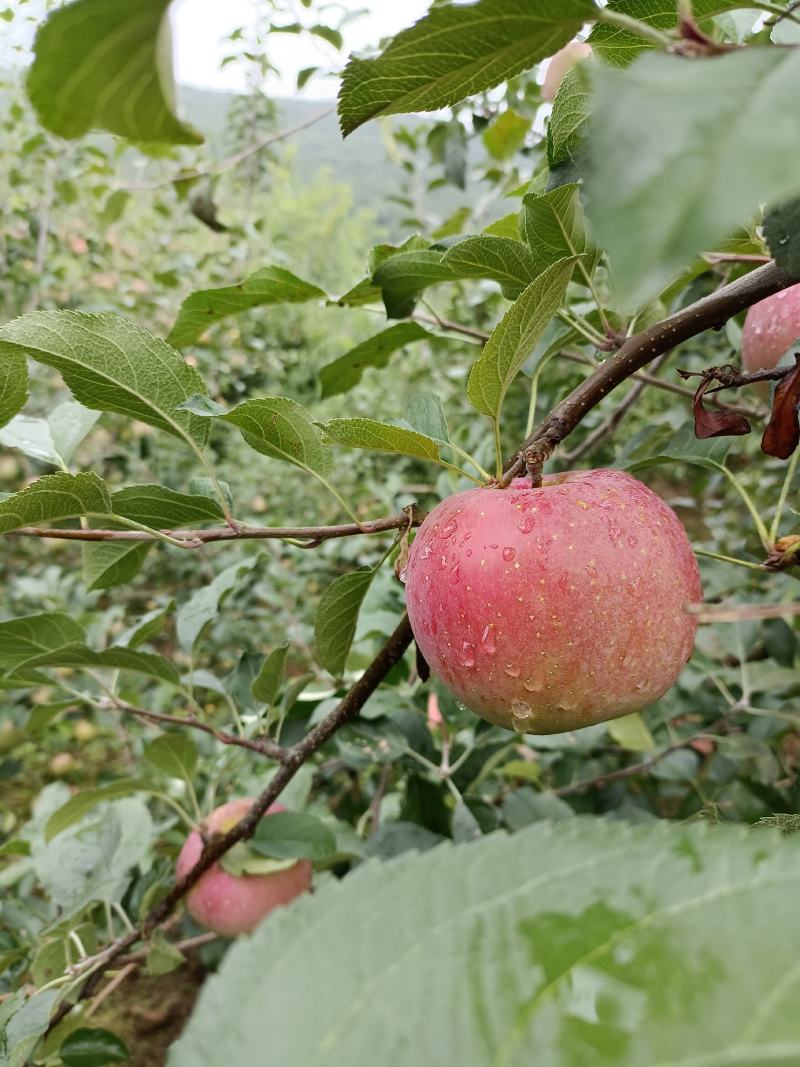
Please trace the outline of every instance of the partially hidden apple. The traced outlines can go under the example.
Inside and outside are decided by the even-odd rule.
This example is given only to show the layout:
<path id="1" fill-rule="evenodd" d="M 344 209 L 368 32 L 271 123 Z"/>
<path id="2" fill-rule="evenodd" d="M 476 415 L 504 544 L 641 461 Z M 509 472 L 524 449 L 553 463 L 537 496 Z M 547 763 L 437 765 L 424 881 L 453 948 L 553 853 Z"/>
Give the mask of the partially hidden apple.
<path id="1" fill-rule="evenodd" d="M 188 911 L 199 923 L 222 936 L 231 937 L 252 931 L 268 913 L 278 906 L 286 905 L 311 887 L 312 865 L 308 860 L 299 860 L 291 866 L 273 873 L 233 875 L 224 870 L 219 862 L 215 863 L 201 877 L 187 895 L 186 902 Z M 215 809 L 205 821 L 203 829 L 209 834 L 226 833 L 247 813 L 253 802 L 252 797 L 231 801 Z M 178 878 L 182 878 L 196 865 L 202 852 L 203 842 L 199 832 L 191 831 L 178 856 L 176 871 Z M 265 817 L 285 810 L 280 804 L 270 806 Z"/>
<path id="2" fill-rule="evenodd" d="M 572 41 L 553 55 L 549 60 L 541 90 L 542 98 L 546 101 L 552 102 L 555 98 L 565 75 L 578 63 L 588 57 L 592 52 L 591 46 L 587 42 Z"/>
<path id="3" fill-rule="evenodd" d="M 406 575 L 406 602 L 414 636 L 431 669 L 468 708 L 492 723 L 519 732 L 545 734 L 573 730 L 633 712 L 653 702 L 673 684 L 692 651 L 697 623 L 683 608 L 702 597 L 698 568 L 684 528 L 672 510 L 652 491 L 626 472 L 598 469 L 546 476 L 538 489 L 527 478 L 515 479 L 506 490 L 489 487 L 469 490 L 445 499 L 424 519 L 411 548 Z"/>
<path id="4" fill-rule="evenodd" d="M 743 369 L 749 373 L 761 370 L 772 370 L 800 336 L 800 284 L 796 284 L 762 300 L 748 309 L 742 334 L 741 351 Z"/>

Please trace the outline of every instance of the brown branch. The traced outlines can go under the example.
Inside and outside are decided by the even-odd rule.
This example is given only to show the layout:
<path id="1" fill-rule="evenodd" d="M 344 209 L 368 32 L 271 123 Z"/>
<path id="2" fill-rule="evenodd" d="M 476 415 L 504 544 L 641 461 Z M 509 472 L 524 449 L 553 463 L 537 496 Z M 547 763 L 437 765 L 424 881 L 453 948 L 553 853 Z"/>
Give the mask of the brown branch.
<path id="1" fill-rule="evenodd" d="M 738 369 L 730 364 L 708 368 L 702 371 L 695 371 L 677 370 L 682 378 L 699 377 L 705 379 L 716 380 L 719 384 L 709 391 L 706 395 L 730 388 L 737 388 L 766 381 L 781 381 L 795 370 L 795 366 L 785 366 L 748 373 L 738 373 Z"/>
<path id="2" fill-rule="evenodd" d="M 192 716 L 180 716 L 151 711 L 134 705 L 115 697 L 107 697 L 100 701 L 104 708 L 114 708 L 156 725 L 167 725 L 191 728 L 208 734 L 224 745 L 243 747 L 279 762 L 286 760 L 288 750 L 268 738 L 256 738 L 252 739 L 238 736 L 225 731 L 220 731 Z"/>
<path id="3" fill-rule="evenodd" d="M 154 192 L 177 183 L 208 177 L 215 177 L 232 169 L 271 145 L 288 138 L 315 124 L 335 112 L 335 107 L 327 107 L 300 123 L 278 131 L 260 140 L 240 151 L 203 170 L 183 171 L 176 175 L 152 184 L 138 184 L 117 186 L 119 190 L 139 192 Z"/>
<path id="4" fill-rule="evenodd" d="M 308 540 L 310 544 L 302 547 L 314 547 L 328 540 L 364 534 L 368 535 L 419 526 L 425 516 L 414 504 L 400 514 L 359 524 L 353 523 L 330 526 L 314 527 L 224 527 L 202 530 L 181 529 L 158 531 L 168 536 L 187 540 L 187 547 L 198 547 L 209 543 L 261 539 L 289 539 Z M 137 530 L 91 529 L 54 529 L 43 527 L 22 527 L 4 534 L 9 537 L 31 537 L 78 541 L 122 541 L 151 542 L 159 540 L 155 533 Z"/>
<path id="5" fill-rule="evenodd" d="M 557 405 L 523 443 L 506 465 L 501 485 L 508 485 L 512 479 L 526 470 L 526 457 L 532 457 L 535 463 L 542 463 L 553 451 L 579 424 L 588 412 L 615 388 L 666 351 L 708 329 L 721 327 L 733 315 L 755 303 L 789 286 L 791 282 L 773 262 L 761 267 L 628 339 L 614 356 L 609 358 Z"/>
<path id="6" fill-rule="evenodd" d="M 357 717 L 361 709 L 389 672 L 403 657 L 413 639 L 408 617 L 406 613 L 381 650 L 335 708 L 297 743 L 286 750 L 283 760 L 268 785 L 256 799 L 244 817 L 227 834 L 215 836 L 206 841 L 198 862 L 149 913 L 139 928 L 114 941 L 91 959 L 86 979 L 78 999 L 85 999 L 91 996 L 111 963 L 126 953 L 138 941 L 146 939 L 155 928 L 165 921 L 204 873 L 237 843 L 252 836 L 261 819 L 302 765 L 343 726 Z M 65 1002 L 59 1006 L 50 1023 L 50 1030 L 71 1011 L 72 1005 Z"/>
<path id="7" fill-rule="evenodd" d="M 727 721 L 728 715 L 722 717 L 706 729 L 698 732 L 689 737 L 671 744 L 646 759 L 623 768 L 552 790 L 553 795 L 560 797 L 574 796 L 593 789 L 601 789 L 610 784 L 645 773 L 671 753 L 690 746 L 694 741 L 705 737 L 718 735 Z"/>

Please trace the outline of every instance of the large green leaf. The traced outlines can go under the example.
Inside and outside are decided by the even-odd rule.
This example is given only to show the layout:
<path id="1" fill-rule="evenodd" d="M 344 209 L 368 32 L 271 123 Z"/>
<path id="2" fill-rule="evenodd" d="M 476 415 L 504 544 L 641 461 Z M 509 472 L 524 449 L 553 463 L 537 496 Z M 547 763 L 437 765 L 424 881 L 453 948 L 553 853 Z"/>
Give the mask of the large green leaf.
<path id="1" fill-rule="evenodd" d="M 701 250 L 712 247 L 767 201 L 777 201 L 800 193 L 800 109 L 796 106 L 800 73 L 800 50 L 753 47 L 718 57 L 689 62 L 679 57 L 656 54 L 644 55 L 625 71 L 596 70 L 595 96 L 588 143 L 590 163 L 586 173 L 587 207 L 599 244 L 609 252 L 618 290 L 632 302 L 640 302 L 656 293 Z"/>
<path id="2" fill-rule="evenodd" d="M 376 572 L 368 566 L 354 572 L 340 576 L 326 588 L 320 600 L 315 617 L 315 646 L 318 660 L 323 667 L 336 677 L 340 677 L 343 673 L 355 633 L 361 606 Z"/>
<path id="3" fill-rule="evenodd" d="M 325 860 L 336 851 L 336 839 L 331 830 L 316 817 L 309 813 L 284 811 L 274 813 L 260 821 L 249 844 L 254 851 L 266 857 L 281 859 L 311 859 L 317 861 Z"/>
<path id="4" fill-rule="evenodd" d="M 563 302 L 575 262 L 574 256 L 551 265 L 530 285 L 512 306 L 492 333 L 479 359 L 473 364 L 468 381 L 468 398 L 477 410 L 494 417 L 498 417 L 507 389 L 540 339 L 551 319 Z"/>
<path id="5" fill-rule="evenodd" d="M 94 314 L 66 311 L 32 312 L 0 328 L 0 363 L 24 354 L 59 371 L 77 400 L 91 409 L 115 412 L 163 430 L 185 440 L 195 448 L 204 443 L 208 432 L 208 423 L 191 412 L 176 408 L 189 397 L 207 393 L 201 376 L 170 346 L 141 328 L 114 314 Z"/>
<path id="6" fill-rule="evenodd" d="M 68 518 L 91 515 L 108 515 L 111 510 L 111 497 L 104 482 L 94 472 L 86 472 L 75 475 L 59 472 L 49 475 L 45 475 L 25 488 L 0 502 L 0 533 L 6 533 L 25 526 L 34 526 Z"/>
<path id="7" fill-rule="evenodd" d="M 439 446 L 437 442 L 418 432 L 367 418 L 333 419 L 324 425 L 325 432 L 329 439 L 343 446 L 408 455 L 425 459 L 439 460 Z"/>
<path id="8" fill-rule="evenodd" d="M 792 1007 L 800 974 L 793 930 L 800 879 L 800 841 L 727 827 L 631 826 L 601 818 L 538 824 L 511 836 L 494 834 L 473 843 L 442 846 L 385 863 L 368 862 L 342 882 L 332 881 L 273 917 L 232 949 L 220 974 L 205 984 L 196 1013 L 170 1055 L 170 1067 L 249 1067 L 263 1060 L 264 1042 L 281 1067 L 369 1067 L 379 1046 L 385 1067 L 428 1065 L 470 1067 L 755 1067 L 800 1062 L 800 1020 Z"/>
<path id="9" fill-rule="evenodd" d="M 70 616 L 62 613 L 52 612 L 19 617 L 0 623 L 0 670 L 15 668 L 20 664 L 38 655 L 46 654 L 82 641 L 85 636 L 83 628 Z"/>
<path id="10" fill-rule="evenodd" d="M 261 454 L 288 462 L 323 476 L 329 473 L 331 460 L 329 447 L 324 442 L 321 431 L 305 408 L 293 400 L 283 397 L 265 397 L 246 401 L 227 412 L 222 409 L 210 410 L 206 413 L 238 427 L 247 443 Z"/>
<path id="11" fill-rule="evenodd" d="M 351 59 L 345 70 L 339 98 L 339 116 L 345 136 L 371 118 L 383 115 L 435 110 L 455 104 L 466 97 L 484 91 L 524 71 L 565 45 L 596 10 L 591 0 L 529 0 L 522 6 L 518 0 L 479 0 L 471 5 L 439 4 L 413 26 L 397 35 L 381 55 L 374 59 Z"/>
<path id="12" fill-rule="evenodd" d="M 180 676 L 178 670 L 172 663 L 160 656 L 151 653 L 115 646 L 98 651 L 81 644 L 71 644 L 57 650 L 36 655 L 19 664 L 15 669 L 24 672 L 30 669 L 49 667 L 93 668 L 130 671 L 142 674 L 180 688 Z"/>
<path id="13" fill-rule="evenodd" d="M 0 360 L 0 426 L 4 426 L 23 408 L 28 396 L 28 378 L 26 361 L 24 355 L 16 354 Z"/>
<path id="14" fill-rule="evenodd" d="M 394 255 L 382 262 L 373 275 L 372 284 L 380 289 L 388 318 L 404 318 L 411 314 L 420 293 L 429 286 L 443 282 L 456 280 L 458 276 L 444 261 L 444 252 L 430 249 L 422 249 Z"/>
<path id="15" fill-rule="evenodd" d="M 520 241 L 494 235 L 480 235 L 458 242 L 444 256 L 443 263 L 451 269 L 458 278 L 486 278 L 499 282 L 504 296 L 515 300 L 540 271 L 530 251 Z"/>
<path id="16" fill-rule="evenodd" d="M 319 375 L 323 399 L 346 392 L 358 385 L 367 367 L 382 368 L 386 367 L 392 354 L 410 343 L 429 338 L 433 335 L 417 322 L 401 322 L 393 325 L 364 341 L 345 354 L 322 368 Z"/>
<path id="17" fill-rule="evenodd" d="M 43 125 L 61 137 L 77 138 L 91 129 L 104 129 L 134 141 L 199 144 L 204 138 L 175 115 L 171 36 L 168 12 L 169 0 L 76 0 L 57 8 L 41 25 L 34 41 L 34 60 L 27 79 L 28 93 Z"/>
<path id="18" fill-rule="evenodd" d="M 193 292 L 183 301 L 176 321 L 167 339 L 173 345 L 180 346 L 193 342 L 210 326 L 225 318 L 256 307 L 281 303 L 298 303 L 324 299 L 326 295 L 321 289 L 304 281 L 285 269 L 270 265 L 254 273 L 235 285 L 226 287 Z"/>

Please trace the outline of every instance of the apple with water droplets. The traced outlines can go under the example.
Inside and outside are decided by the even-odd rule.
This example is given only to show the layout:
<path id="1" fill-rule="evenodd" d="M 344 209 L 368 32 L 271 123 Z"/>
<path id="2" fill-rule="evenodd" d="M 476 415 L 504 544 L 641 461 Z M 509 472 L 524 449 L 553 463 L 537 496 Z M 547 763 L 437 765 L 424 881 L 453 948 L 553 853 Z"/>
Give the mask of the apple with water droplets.
<path id="1" fill-rule="evenodd" d="M 697 623 L 684 607 L 702 599 L 698 567 L 684 528 L 672 510 L 646 486 L 624 471 L 597 469 L 546 476 L 536 489 L 528 478 L 515 479 L 507 489 L 490 487 L 468 490 L 445 499 L 424 520 L 411 547 L 406 576 L 407 607 L 415 638 L 431 669 L 467 707 L 490 722 L 515 731 L 542 734 L 574 730 L 636 711 L 656 700 L 673 684 L 692 651 Z"/>
<path id="2" fill-rule="evenodd" d="M 219 862 L 214 863 L 201 877 L 187 895 L 186 902 L 189 913 L 202 925 L 223 936 L 232 937 L 252 931 L 265 916 L 275 908 L 289 903 L 311 887 L 312 865 L 308 860 L 299 860 L 284 868 L 271 873 L 234 875 L 225 871 Z M 230 801 L 215 809 L 202 825 L 205 835 L 225 833 L 241 820 L 253 803 L 252 797 Z M 204 845 L 199 831 L 191 831 L 178 856 L 176 871 L 178 878 L 184 877 L 198 862 Z M 285 810 L 280 804 L 273 804 L 264 817 Z"/>
<path id="3" fill-rule="evenodd" d="M 741 353 L 743 367 L 748 373 L 773 369 L 800 337 L 800 284 L 796 284 L 762 300 L 749 308 L 746 316 L 742 334 Z"/>

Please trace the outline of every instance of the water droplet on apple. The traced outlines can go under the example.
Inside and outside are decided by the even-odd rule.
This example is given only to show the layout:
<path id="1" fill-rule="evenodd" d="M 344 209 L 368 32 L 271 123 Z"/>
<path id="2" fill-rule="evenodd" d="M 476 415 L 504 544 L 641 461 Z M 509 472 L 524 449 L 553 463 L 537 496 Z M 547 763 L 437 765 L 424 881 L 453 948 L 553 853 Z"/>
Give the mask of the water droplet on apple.
<path id="1" fill-rule="evenodd" d="M 518 667 L 511 663 L 505 664 L 504 670 L 505 674 L 513 678 L 517 678 L 520 672 Z"/>
<path id="2" fill-rule="evenodd" d="M 443 538 L 449 538 L 457 531 L 457 524 L 455 520 L 452 519 L 446 522 L 439 532 L 439 536 Z"/>
<path id="3" fill-rule="evenodd" d="M 430 545 L 426 544 L 421 553 L 421 559 L 425 560 L 429 559 L 432 554 L 432 549 Z"/>
<path id="4" fill-rule="evenodd" d="M 494 624 L 489 624 L 484 629 L 482 637 L 482 645 L 487 654 L 492 655 L 496 654 L 496 644 L 494 634 Z"/>
<path id="5" fill-rule="evenodd" d="M 454 565 L 451 570 L 451 580 L 453 584 L 458 584 L 460 577 L 459 569 L 461 564 L 457 561 Z"/>
<path id="6" fill-rule="evenodd" d="M 519 733 L 524 733 L 532 726 L 535 716 L 531 708 L 521 701 L 514 701 L 512 705 L 511 726 Z"/>
<path id="7" fill-rule="evenodd" d="M 543 687 L 543 683 L 535 678 L 531 678 L 524 681 L 523 684 L 524 688 L 529 692 L 534 693 L 540 691 Z"/>
<path id="8" fill-rule="evenodd" d="M 506 562 L 510 562 L 515 559 L 516 553 L 514 548 L 510 546 L 503 547 L 502 557 Z"/>
<path id="9" fill-rule="evenodd" d="M 462 646 L 462 665 L 467 668 L 473 667 L 475 662 L 475 647 L 473 643 L 469 642 L 464 642 Z"/>

